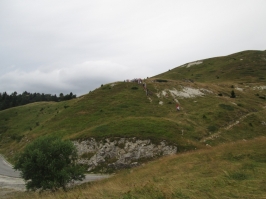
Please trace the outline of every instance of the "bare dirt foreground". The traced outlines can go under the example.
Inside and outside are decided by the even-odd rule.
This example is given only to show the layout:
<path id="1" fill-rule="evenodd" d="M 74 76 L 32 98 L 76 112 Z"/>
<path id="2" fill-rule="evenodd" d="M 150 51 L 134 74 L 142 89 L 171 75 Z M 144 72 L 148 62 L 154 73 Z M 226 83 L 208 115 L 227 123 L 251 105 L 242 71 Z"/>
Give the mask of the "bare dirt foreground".
<path id="1" fill-rule="evenodd" d="M 19 178 L 4 176 L 0 175 L 0 198 L 5 198 L 3 197 L 9 193 L 17 191 L 25 191 L 25 184 L 23 180 L 24 179 Z"/>
<path id="2" fill-rule="evenodd" d="M 20 176 L 20 173 L 12 168 L 12 165 L 9 163 L 0 155 L 0 198 L 4 198 L 7 194 L 16 191 L 25 191 L 25 184 L 22 178 L 18 177 Z"/>
<path id="3" fill-rule="evenodd" d="M 26 191 L 25 184 L 24 180 L 18 176 L 20 176 L 20 174 L 19 172 L 14 170 L 11 164 L 9 163 L 0 155 L 0 197 L 1 199 L 7 197 L 9 193 L 21 191 Z M 82 184 L 82 183 L 94 181 L 110 177 L 109 175 L 93 174 L 87 174 L 84 180 L 80 182 L 75 182 L 74 185 Z"/>

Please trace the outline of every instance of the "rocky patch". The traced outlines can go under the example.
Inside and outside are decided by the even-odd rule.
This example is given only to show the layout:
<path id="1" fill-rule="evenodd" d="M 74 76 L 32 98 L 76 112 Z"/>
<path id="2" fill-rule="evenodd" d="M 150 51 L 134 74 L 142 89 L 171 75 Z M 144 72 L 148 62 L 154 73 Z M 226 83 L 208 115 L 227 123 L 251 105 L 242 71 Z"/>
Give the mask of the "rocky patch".
<path id="1" fill-rule="evenodd" d="M 174 154 L 178 151 L 176 146 L 168 145 L 164 140 L 158 144 L 154 144 L 149 140 L 141 140 L 134 138 L 119 138 L 115 140 L 106 139 L 101 141 L 96 141 L 94 138 L 86 140 L 80 141 L 74 141 L 74 144 L 77 148 L 79 157 L 78 163 L 83 164 L 88 166 L 88 171 L 92 171 L 98 167 L 104 167 L 108 170 L 109 169 L 115 169 L 128 168 L 139 165 L 141 161 L 145 159 L 149 159 L 166 155 Z"/>
<path id="2" fill-rule="evenodd" d="M 187 64 L 187 68 L 188 68 L 193 65 L 198 65 L 204 62 L 202 61 L 195 61 L 197 62 L 192 62 Z"/>
<path id="3" fill-rule="evenodd" d="M 199 89 L 188 87 L 183 87 L 179 90 L 175 89 L 177 88 L 170 89 L 166 89 L 156 94 L 158 98 L 162 97 L 167 97 L 169 96 L 168 93 L 175 99 L 176 97 L 181 98 L 191 98 L 204 96 L 207 92 L 207 94 L 212 93 L 212 91 L 205 89 Z"/>

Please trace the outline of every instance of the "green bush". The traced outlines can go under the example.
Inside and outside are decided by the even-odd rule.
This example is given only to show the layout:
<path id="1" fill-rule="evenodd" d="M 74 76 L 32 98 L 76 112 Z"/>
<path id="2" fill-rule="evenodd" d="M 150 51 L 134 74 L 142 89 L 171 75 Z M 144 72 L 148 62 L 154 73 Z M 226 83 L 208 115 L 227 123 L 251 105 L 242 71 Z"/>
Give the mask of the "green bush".
<path id="1" fill-rule="evenodd" d="M 243 171 L 234 171 L 236 172 L 232 172 L 229 177 L 234 180 L 238 180 L 239 181 L 248 179 L 248 175 Z"/>
<path id="2" fill-rule="evenodd" d="M 215 125 L 211 125 L 207 127 L 208 131 L 213 132 L 217 131 L 218 129 Z"/>
<path id="3" fill-rule="evenodd" d="M 77 156 L 77 151 L 74 145 L 71 141 L 63 141 L 60 139 L 49 136 L 45 136 L 37 139 L 25 147 L 24 151 L 18 155 L 17 160 L 15 163 L 14 169 L 21 171 L 21 176 L 25 181 L 27 190 L 34 190 L 39 189 L 44 190 L 49 189 L 54 191 L 62 187 L 66 191 L 66 185 L 73 180 L 81 180 L 85 177 L 84 173 L 85 169 L 76 163 L 78 155 Z"/>
<path id="4" fill-rule="evenodd" d="M 223 109 L 230 111 L 233 111 L 234 109 L 235 108 L 229 105 L 223 104 L 219 104 L 219 106 Z"/>
<path id="5" fill-rule="evenodd" d="M 18 142 L 22 141 L 20 140 L 25 136 L 21 135 L 15 134 L 14 133 L 10 135 L 10 137 L 12 140 L 16 140 Z"/>
<path id="6" fill-rule="evenodd" d="M 235 98 L 236 96 L 234 91 L 232 89 L 231 94 L 231 98 Z"/>
<path id="7" fill-rule="evenodd" d="M 161 79 L 157 79 L 154 81 L 161 82 L 167 82 L 169 81 Z"/>

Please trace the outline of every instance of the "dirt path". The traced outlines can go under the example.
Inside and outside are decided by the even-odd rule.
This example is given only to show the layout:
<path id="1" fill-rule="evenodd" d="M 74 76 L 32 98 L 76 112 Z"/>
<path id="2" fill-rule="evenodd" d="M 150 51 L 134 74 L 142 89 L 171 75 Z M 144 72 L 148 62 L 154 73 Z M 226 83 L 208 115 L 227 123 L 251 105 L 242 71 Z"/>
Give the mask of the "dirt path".
<path id="1" fill-rule="evenodd" d="M 248 116 L 254 113 L 255 112 L 251 112 L 247 114 L 242 116 L 236 121 L 234 123 L 230 124 L 227 126 L 221 129 L 224 130 L 226 131 L 230 129 L 241 122 L 244 119 Z M 208 140 L 213 140 L 219 137 L 222 133 L 222 131 L 218 131 L 218 132 L 211 135 L 207 137 L 202 138 L 200 141 L 201 142 L 206 142 Z"/>

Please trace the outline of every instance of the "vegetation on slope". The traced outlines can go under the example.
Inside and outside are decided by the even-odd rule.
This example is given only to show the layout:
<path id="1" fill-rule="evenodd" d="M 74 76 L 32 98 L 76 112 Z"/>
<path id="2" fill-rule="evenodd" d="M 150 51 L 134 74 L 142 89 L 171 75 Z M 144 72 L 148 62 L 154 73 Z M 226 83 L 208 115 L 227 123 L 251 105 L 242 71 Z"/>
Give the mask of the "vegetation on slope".
<path id="1" fill-rule="evenodd" d="M 239 83 L 251 83 L 264 82 L 265 84 L 266 78 L 265 74 L 266 72 L 266 51 L 245 51 L 237 53 L 228 56 L 211 58 L 203 60 L 201 64 L 188 66 L 188 64 L 175 68 L 169 71 L 154 77 L 158 78 L 176 80 L 189 79 L 192 81 L 201 82 L 205 82 L 220 83 L 226 81 L 233 81 Z"/>
<path id="2" fill-rule="evenodd" d="M 28 143 L 37 137 L 48 134 L 55 134 L 67 139 L 84 139 L 92 137 L 99 139 L 121 137 L 136 137 L 144 139 L 150 138 L 154 143 L 163 140 L 178 146 L 179 151 L 185 151 L 226 142 L 252 138 L 264 135 L 266 104 L 265 80 L 256 77 L 265 76 L 265 51 L 247 51 L 224 57 L 208 59 L 197 65 L 179 67 L 163 74 L 145 80 L 149 92 L 147 96 L 141 84 L 126 82 L 118 82 L 101 86 L 88 94 L 72 100 L 57 103 L 51 102 L 39 102 L 9 109 L 0 112 L 0 152 L 11 158 Z M 186 97 L 172 94 L 182 92 L 187 88 L 199 91 L 204 95 Z M 241 63 L 245 70 L 253 67 L 255 72 L 250 72 L 248 76 L 244 76 L 237 66 Z M 226 72 L 218 79 L 213 78 L 207 71 L 214 70 Z M 200 78 L 189 81 L 190 72 L 204 74 Z M 181 105 L 181 111 L 177 112 L 175 107 L 177 102 Z M 234 90 L 235 98 L 231 97 Z"/>
<path id="3" fill-rule="evenodd" d="M 26 145 L 38 137 L 49 134 L 55 134 L 66 139 L 86 139 L 92 137 L 102 140 L 106 138 L 129 137 L 137 137 L 141 139 L 151 139 L 154 143 L 164 140 L 178 147 L 179 152 L 198 150 L 195 152 L 183 153 L 151 162 L 142 167 L 122 171 L 108 180 L 79 187 L 68 193 L 51 195 L 49 194 L 40 196 L 30 193 L 25 198 L 150 198 L 265 198 L 265 167 L 265 141 L 266 87 L 265 79 L 266 75 L 266 51 L 246 51 L 227 56 L 208 59 L 196 64 L 186 64 L 154 77 L 145 80 L 149 91 L 147 96 L 141 84 L 126 82 L 120 82 L 104 85 L 88 94 L 72 100 L 57 103 L 53 102 L 40 102 L 0 111 L 0 152 L 6 155 L 10 159 Z M 181 108 L 180 112 L 175 110 L 177 102 Z"/>
<path id="4" fill-rule="evenodd" d="M 73 198 L 88 199 L 113 198 L 130 199 L 137 198 L 150 199 L 159 198 L 164 199 L 168 198 L 197 199 L 220 198 L 220 199 L 233 198 L 240 198 L 257 199 L 266 197 L 266 152 L 265 137 L 259 138 L 247 141 L 240 141 L 200 150 L 175 155 L 162 158 L 148 163 L 140 167 L 121 171 L 111 178 L 77 187 L 67 192 L 47 193 L 40 194 L 38 193 L 25 193 L 11 196 L 14 198 L 27 198 L 46 199 Z"/>

